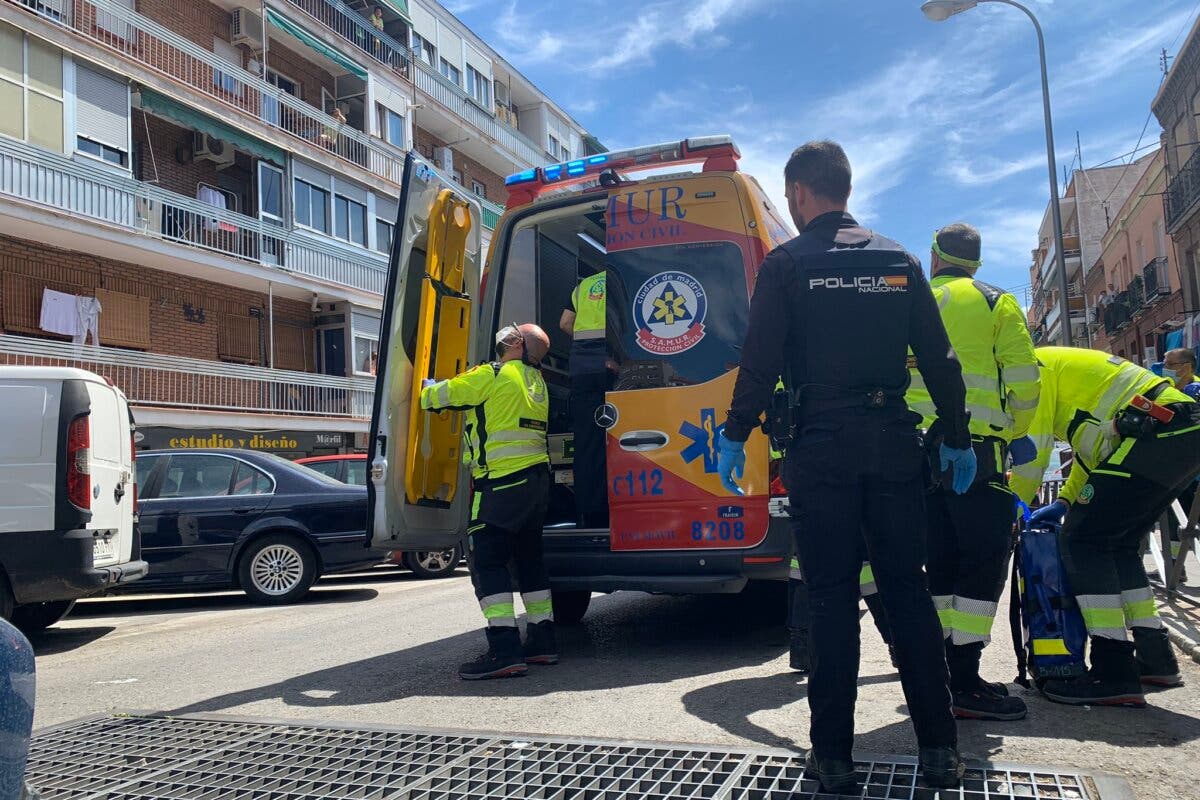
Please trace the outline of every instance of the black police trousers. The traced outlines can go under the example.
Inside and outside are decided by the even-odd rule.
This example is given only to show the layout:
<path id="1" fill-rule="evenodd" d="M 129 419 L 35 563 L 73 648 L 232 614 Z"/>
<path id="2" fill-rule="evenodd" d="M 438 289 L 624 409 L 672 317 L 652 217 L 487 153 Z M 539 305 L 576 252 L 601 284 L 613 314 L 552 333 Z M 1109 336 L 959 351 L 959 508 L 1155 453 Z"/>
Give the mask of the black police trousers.
<path id="1" fill-rule="evenodd" d="M 574 450 L 573 471 L 577 516 L 582 527 L 606 527 L 608 512 L 606 456 L 606 430 L 597 424 L 595 418 L 596 411 L 604 402 L 610 376 L 605 372 L 576 374 L 571 377 L 570 403 Z"/>
<path id="2" fill-rule="evenodd" d="M 513 593 L 514 573 L 522 596 L 528 622 L 535 623 L 552 619 L 549 582 L 543 559 L 542 537 L 548 497 L 549 471 L 545 463 L 496 479 L 475 481 L 471 522 L 468 526 L 468 561 L 475 592 L 488 627 L 490 642 L 496 633 L 516 634 L 516 618 Z"/>
<path id="3" fill-rule="evenodd" d="M 799 557 L 808 579 L 811 669 L 808 696 L 811 713 L 810 736 L 815 754 L 826 759 L 850 759 L 852 751 L 859 656 L 859 576 L 863 564 L 859 538 L 865 535 L 869 558 L 895 646 L 903 689 L 918 741 L 921 747 L 957 746 L 941 628 L 926 581 L 923 453 L 916 428 L 917 416 L 903 409 L 848 409 L 806 418 L 784 464 Z"/>

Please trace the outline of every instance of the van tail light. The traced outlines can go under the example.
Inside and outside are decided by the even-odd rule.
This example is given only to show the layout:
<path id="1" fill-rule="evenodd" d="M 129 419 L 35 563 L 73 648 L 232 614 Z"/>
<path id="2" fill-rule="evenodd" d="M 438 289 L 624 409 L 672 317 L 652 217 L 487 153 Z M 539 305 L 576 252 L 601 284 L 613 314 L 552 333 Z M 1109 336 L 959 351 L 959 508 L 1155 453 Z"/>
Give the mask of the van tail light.
<path id="1" fill-rule="evenodd" d="M 787 489 L 785 488 L 781 478 L 777 475 L 770 481 L 769 488 L 770 497 L 786 497 L 788 494 Z"/>
<path id="2" fill-rule="evenodd" d="M 70 423 L 67 436 L 66 480 L 68 500 L 77 508 L 90 511 L 92 498 L 90 468 L 90 418 L 86 414 L 77 417 Z"/>
<path id="3" fill-rule="evenodd" d="M 131 428 L 130 439 L 130 481 L 132 489 L 132 509 L 135 516 L 138 512 L 138 489 L 136 477 L 137 474 L 136 465 L 137 458 L 136 453 L 136 431 Z"/>

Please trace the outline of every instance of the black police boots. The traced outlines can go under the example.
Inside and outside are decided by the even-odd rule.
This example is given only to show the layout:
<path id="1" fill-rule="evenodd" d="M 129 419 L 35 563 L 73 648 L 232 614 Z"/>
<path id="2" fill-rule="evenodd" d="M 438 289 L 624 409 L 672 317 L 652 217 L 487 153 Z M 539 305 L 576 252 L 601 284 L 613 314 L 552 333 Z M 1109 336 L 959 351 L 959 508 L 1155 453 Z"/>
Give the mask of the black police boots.
<path id="1" fill-rule="evenodd" d="M 953 788 L 959 786 L 965 770 L 965 766 L 956 748 L 952 747 L 920 747 L 919 752 L 919 765 L 924 783 L 927 787 L 939 789 L 946 788 Z"/>
<path id="2" fill-rule="evenodd" d="M 1044 696 L 1053 701 L 1073 705 L 1094 705 L 1144 707 L 1145 701 L 1134 651 L 1134 643 L 1099 637 L 1091 637 L 1091 668 L 1087 673 L 1070 680 L 1050 680 L 1043 687 Z"/>
<path id="3" fill-rule="evenodd" d="M 836 795 L 851 794 L 857 794 L 858 781 L 853 761 L 821 758 L 810 750 L 806 758 L 805 776 L 819 780 L 822 792 Z"/>
<path id="4" fill-rule="evenodd" d="M 1137 666 L 1141 683 L 1145 686 L 1159 688 L 1170 688 L 1182 685 L 1183 680 L 1176 657 L 1165 629 L 1159 628 L 1133 627 L 1133 633 Z"/>
<path id="5" fill-rule="evenodd" d="M 518 628 L 509 626 L 487 627 L 488 651 L 474 661 L 462 664 L 459 668 L 459 678 L 466 680 L 476 680 L 525 676 L 528 670 L 524 659 Z"/>
<path id="6" fill-rule="evenodd" d="M 978 672 L 983 644 L 953 645 L 947 639 L 946 652 L 953 702 L 952 709 L 956 719 L 1007 721 L 1023 719 L 1027 713 L 1026 703 L 1020 698 L 1009 696 L 1007 688 L 1000 684 L 990 684 L 981 679 Z"/>
<path id="7" fill-rule="evenodd" d="M 792 629 L 790 636 L 790 646 L 789 661 L 791 670 L 807 675 L 810 671 L 809 642 L 807 629 Z"/>
<path id="8" fill-rule="evenodd" d="M 559 657 L 553 621 L 547 621 L 527 625 L 526 639 L 523 649 L 524 660 L 525 664 L 550 665 L 559 663 Z"/>

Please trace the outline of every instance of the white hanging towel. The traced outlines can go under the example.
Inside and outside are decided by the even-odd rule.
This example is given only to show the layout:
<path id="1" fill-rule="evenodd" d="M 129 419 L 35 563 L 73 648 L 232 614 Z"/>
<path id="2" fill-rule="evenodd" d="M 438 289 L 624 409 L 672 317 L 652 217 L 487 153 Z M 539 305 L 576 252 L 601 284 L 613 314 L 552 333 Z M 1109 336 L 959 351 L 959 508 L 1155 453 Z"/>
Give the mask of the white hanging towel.
<path id="1" fill-rule="evenodd" d="M 43 331 L 75 337 L 81 332 L 76 295 L 64 293 L 46 288 L 43 293 L 39 325 Z"/>
<path id="2" fill-rule="evenodd" d="M 225 210 L 227 205 L 225 196 L 220 192 L 214 188 L 202 184 L 198 186 L 197 195 L 198 200 L 209 205 Z M 218 229 L 218 221 L 214 218 L 206 218 L 203 222 L 204 229 L 209 232 L 214 231 Z"/>
<path id="3" fill-rule="evenodd" d="M 91 334 L 92 342 L 96 347 L 100 345 L 98 329 L 99 321 L 99 315 L 102 309 L 98 298 L 85 296 L 76 296 L 76 307 L 79 329 L 72 340 L 76 344 L 85 344 L 89 333 Z"/>

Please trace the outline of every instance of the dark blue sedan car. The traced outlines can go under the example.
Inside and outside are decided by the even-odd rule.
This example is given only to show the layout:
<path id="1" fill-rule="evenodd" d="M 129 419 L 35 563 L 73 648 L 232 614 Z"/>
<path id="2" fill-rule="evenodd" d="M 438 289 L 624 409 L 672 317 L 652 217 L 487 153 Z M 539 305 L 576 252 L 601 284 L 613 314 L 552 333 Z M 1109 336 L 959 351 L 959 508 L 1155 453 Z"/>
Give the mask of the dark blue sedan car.
<path id="1" fill-rule="evenodd" d="M 240 587 L 253 601 L 269 604 L 291 603 L 305 595 L 318 576 L 379 563 L 384 554 L 366 548 L 367 491 L 363 486 L 349 486 L 274 455 L 246 450 L 197 450 L 146 451 L 136 454 L 142 556 L 150 565 L 150 573 L 136 585 L 137 590 Z"/>

